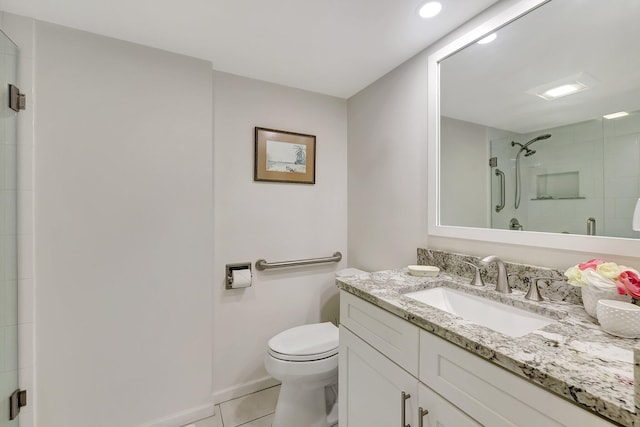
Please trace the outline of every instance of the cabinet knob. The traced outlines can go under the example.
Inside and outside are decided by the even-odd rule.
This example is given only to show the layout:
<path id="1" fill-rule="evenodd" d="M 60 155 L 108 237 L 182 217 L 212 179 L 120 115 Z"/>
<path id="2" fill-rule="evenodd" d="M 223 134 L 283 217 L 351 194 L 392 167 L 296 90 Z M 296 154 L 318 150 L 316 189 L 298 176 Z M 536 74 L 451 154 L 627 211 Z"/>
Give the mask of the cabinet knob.
<path id="1" fill-rule="evenodd" d="M 419 427 L 424 427 L 424 417 L 430 412 L 426 409 L 421 408 L 423 407 L 419 407 L 419 417 L 418 419 Z"/>
<path id="2" fill-rule="evenodd" d="M 408 400 L 411 396 L 410 394 L 403 391 L 401 394 L 401 427 L 411 427 L 410 424 L 406 424 L 406 400 Z"/>

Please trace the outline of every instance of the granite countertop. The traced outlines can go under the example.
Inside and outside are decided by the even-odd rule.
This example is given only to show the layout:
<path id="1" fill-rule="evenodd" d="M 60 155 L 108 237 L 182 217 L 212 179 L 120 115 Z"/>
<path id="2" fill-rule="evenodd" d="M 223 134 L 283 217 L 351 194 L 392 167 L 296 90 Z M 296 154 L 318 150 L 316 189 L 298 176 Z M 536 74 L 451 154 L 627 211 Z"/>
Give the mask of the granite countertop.
<path id="1" fill-rule="evenodd" d="M 413 277 L 404 269 L 378 272 L 337 280 L 338 287 L 441 337 L 578 404 L 624 426 L 640 426 L 636 416 L 634 384 L 634 348 L 640 340 L 617 338 L 602 331 L 599 326 L 584 310 L 582 306 L 562 301 L 549 301 L 535 302 L 524 299 L 524 292 L 514 289 L 512 294 L 500 294 L 494 291 L 495 286 L 476 287 L 468 285 L 470 279 L 442 272 L 436 277 Z M 510 337 L 406 297 L 404 293 L 446 285 L 448 287 L 493 299 L 514 306 L 556 318 L 556 322 L 519 338 Z"/>

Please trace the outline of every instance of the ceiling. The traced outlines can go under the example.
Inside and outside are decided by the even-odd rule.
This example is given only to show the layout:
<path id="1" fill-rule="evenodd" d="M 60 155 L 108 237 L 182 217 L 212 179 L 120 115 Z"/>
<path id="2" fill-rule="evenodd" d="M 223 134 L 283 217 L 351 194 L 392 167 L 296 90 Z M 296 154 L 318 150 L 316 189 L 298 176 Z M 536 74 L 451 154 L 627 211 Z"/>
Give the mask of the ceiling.
<path id="1" fill-rule="evenodd" d="M 495 41 L 485 45 L 473 44 L 444 60 L 441 64 L 441 106 L 443 115 L 470 122 L 519 133 L 527 133 L 594 119 L 616 112 L 640 110 L 640 51 L 637 46 L 640 35 L 640 0 L 603 1 L 599 0 L 563 0 L 550 2 L 499 30 Z M 588 84 L 589 89 L 579 93 L 549 101 L 536 96 L 532 89 L 548 86 L 574 76 L 580 81 Z"/>
<path id="2" fill-rule="evenodd" d="M 417 10 L 426 0 L 179 0 L 0 0 L 0 10 L 211 61 L 214 69 L 261 80 L 345 98 L 350 97 L 498 0 L 439 0 L 444 5 L 440 15 L 426 20 L 417 16 Z"/>

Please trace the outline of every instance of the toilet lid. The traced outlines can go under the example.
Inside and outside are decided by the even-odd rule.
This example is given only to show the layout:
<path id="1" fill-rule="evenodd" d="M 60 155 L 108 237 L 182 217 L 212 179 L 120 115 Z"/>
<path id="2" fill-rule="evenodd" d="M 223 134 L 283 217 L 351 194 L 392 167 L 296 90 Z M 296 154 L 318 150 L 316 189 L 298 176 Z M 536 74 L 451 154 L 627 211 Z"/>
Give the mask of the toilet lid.
<path id="1" fill-rule="evenodd" d="M 269 350 L 269 354 L 275 358 L 282 360 L 295 361 L 307 361 L 323 359 L 334 355 L 338 353 L 339 332 L 338 328 L 328 321 L 324 323 L 310 324 L 292 328 L 284 331 L 271 338 L 268 343 Z"/>

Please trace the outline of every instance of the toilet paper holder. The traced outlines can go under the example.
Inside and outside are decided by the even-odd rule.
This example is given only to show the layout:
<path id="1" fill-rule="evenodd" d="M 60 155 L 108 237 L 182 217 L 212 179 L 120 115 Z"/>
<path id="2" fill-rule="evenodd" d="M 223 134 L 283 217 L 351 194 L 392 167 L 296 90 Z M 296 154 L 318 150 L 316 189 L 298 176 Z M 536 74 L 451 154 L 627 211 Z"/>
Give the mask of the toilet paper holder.
<path id="1" fill-rule="evenodd" d="M 226 273 L 226 277 L 225 284 L 226 289 L 236 289 L 251 286 L 252 270 L 251 266 L 251 262 L 244 262 L 242 263 L 226 264 L 225 269 Z M 234 286 L 234 271 L 247 271 L 249 276 L 249 282 L 241 284 L 237 283 L 236 282 Z"/>

